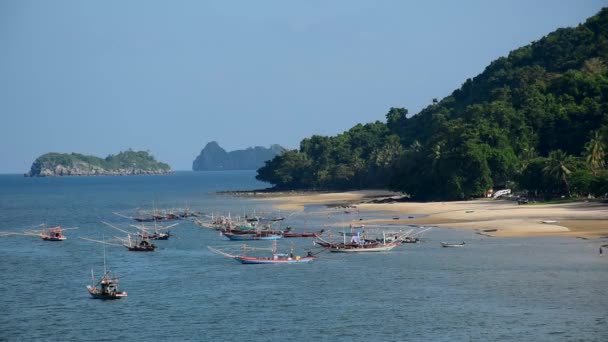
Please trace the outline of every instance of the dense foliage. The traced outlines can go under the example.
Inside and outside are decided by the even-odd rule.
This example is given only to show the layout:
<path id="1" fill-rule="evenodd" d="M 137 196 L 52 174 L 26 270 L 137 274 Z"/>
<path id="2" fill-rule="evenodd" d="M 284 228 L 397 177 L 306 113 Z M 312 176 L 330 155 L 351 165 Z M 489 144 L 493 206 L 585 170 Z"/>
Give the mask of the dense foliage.
<path id="1" fill-rule="evenodd" d="M 277 188 L 345 189 L 384 187 L 403 192 L 417 199 L 464 199 L 483 195 L 488 189 L 509 186 L 548 196 L 575 195 L 604 195 L 606 191 L 606 146 L 608 138 L 608 9 L 604 9 L 578 27 L 560 29 L 491 63 L 480 75 L 468 80 L 449 96 L 428 106 L 419 113 L 410 117 L 406 108 L 391 108 L 386 116 L 386 123 L 378 122 L 356 126 L 334 137 L 313 136 L 302 141 L 299 150 L 288 151 L 268 162 L 258 172 L 257 179 L 269 182 Z"/>
<path id="2" fill-rule="evenodd" d="M 64 167 L 77 167 L 82 165 L 96 167 L 110 171 L 134 169 L 145 170 L 158 170 L 169 171 L 170 167 L 168 164 L 156 161 L 154 157 L 147 151 L 135 151 L 129 150 L 113 155 L 109 155 L 104 159 L 94 156 L 85 155 L 77 153 L 48 153 L 41 156 L 34 161 L 30 171 L 33 176 L 41 173 L 42 169 L 53 169 L 60 165 Z"/>

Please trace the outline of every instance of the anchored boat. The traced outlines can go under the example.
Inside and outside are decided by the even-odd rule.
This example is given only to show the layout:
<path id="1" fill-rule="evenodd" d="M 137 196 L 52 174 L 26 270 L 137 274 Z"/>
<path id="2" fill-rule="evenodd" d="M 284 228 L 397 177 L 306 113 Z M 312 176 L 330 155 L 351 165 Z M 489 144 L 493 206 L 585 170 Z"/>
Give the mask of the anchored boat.
<path id="1" fill-rule="evenodd" d="M 282 253 L 278 253 L 277 248 L 276 239 L 273 243 L 271 256 L 267 257 L 251 256 L 246 254 L 248 251 L 261 250 L 270 250 L 267 248 L 257 248 L 249 247 L 246 245 L 242 245 L 243 253 L 239 255 L 228 253 L 212 247 L 208 245 L 208 249 L 216 253 L 233 259 L 244 264 L 281 264 L 304 263 L 312 262 L 316 257 L 310 252 L 305 256 L 294 256 L 292 247 L 290 254 Z"/>
<path id="2" fill-rule="evenodd" d="M 442 247 L 463 247 L 465 246 L 465 242 L 463 240 L 463 242 L 458 244 L 454 243 L 451 243 L 441 242 Z"/>
<path id="3" fill-rule="evenodd" d="M 105 246 L 104 247 L 104 273 L 102 277 L 95 286 L 95 280 L 93 270 L 91 270 L 92 281 L 92 285 L 87 285 L 87 289 L 91 296 L 96 299 L 119 299 L 127 296 L 127 292 L 118 290 L 119 279 L 111 275 L 110 271 L 106 271 Z"/>
<path id="4" fill-rule="evenodd" d="M 43 228 L 39 236 L 42 240 L 49 241 L 63 241 L 67 239 L 62 233 L 62 229 L 61 225 L 56 227 L 49 228 L 43 227 Z"/>

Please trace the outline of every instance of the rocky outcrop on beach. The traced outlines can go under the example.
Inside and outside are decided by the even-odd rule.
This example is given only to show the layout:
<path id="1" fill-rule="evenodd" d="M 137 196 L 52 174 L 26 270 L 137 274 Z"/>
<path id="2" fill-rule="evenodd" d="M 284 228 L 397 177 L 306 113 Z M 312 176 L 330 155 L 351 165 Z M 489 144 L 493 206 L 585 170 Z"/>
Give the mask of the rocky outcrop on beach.
<path id="1" fill-rule="evenodd" d="M 170 165 L 161 162 L 157 162 L 147 151 L 132 151 L 131 150 L 115 155 L 111 155 L 103 159 L 98 157 L 85 155 L 74 153 L 69 154 L 53 153 L 48 153 L 41 156 L 35 160 L 29 172 L 25 173 L 24 176 L 29 177 L 77 176 L 98 176 L 102 175 L 111 176 L 138 175 L 149 175 L 166 174 L 171 172 Z"/>
<path id="2" fill-rule="evenodd" d="M 193 171 L 224 170 L 256 170 L 263 166 L 265 161 L 270 160 L 285 150 L 282 146 L 274 144 L 267 148 L 258 146 L 245 149 L 228 152 L 221 147 L 217 142 L 213 141 L 207 144 L 193 163 Z"/>

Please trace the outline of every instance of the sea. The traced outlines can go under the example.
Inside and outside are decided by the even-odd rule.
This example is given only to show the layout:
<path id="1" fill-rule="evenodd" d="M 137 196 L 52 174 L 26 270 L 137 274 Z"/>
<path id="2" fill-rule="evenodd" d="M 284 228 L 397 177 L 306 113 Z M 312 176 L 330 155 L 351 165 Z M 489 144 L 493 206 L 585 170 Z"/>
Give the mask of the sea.
<path id="1" fill-rule="evenodd" d="M 142 210 L 184 208 L 210 215 L 279 215 L 288 218 L 279 224 L 298 230 L 345 230 L 346 223 L 393 216 L 387 212 L 361 213 L 349 209 L 312 206 L 296 212 L 277 212 L 272 201 L 221 193 L 225 191 L 262 189 L 269 185 L 256 181 L 254 171 L 229 171 L 221 172 L 180 172 L 159 176 L 25 178 L 20 175 L 0 175 L 0 233 L 22 233 L 40 229 L 41 225 L 65 227 L 66 242 L 47 242 L 30 235 L 0 236 L 0 341 L 476 341 L 608 341 L 608 257 L 599 257 L 599 241 L 570 238 L 494 238 L 460 230 L 434 227 L 423 234 L 423 243 L 402 245 L 389 252 L 349 255 L 320 252 L 314 262 L 307 264 L 275 265 L 244 265 L 210 251 L 207 247 L 234 248 L 243 243 L 230 241 L 216 231 L 196 226 L 192 219 L 178 221 L 169 240 L 155 242 L 159 248 L 152 253 L 132 252 L 121 246 L 95 242 L 90 240 L 111 241 L 127 235 L 101 222 L 106 222 L 132 232 L 135 221 L 125 218 Z M 128 292 L 128 298 L 105 301 L 91 298 L 87 291 L 93 269 L 96 278 L 103 272 L 104 254 L 107 266 L 120 278 L 120 289 Z M 297 255 L 319 251 L 310 237 L 278 240 L 279 249 L 293 249 Z M 385 229 L 418 231 L 423 227 L 394 225 Z M 463 248 L 442 248 L 439 242 L 467 243 Z M 270 241 L 253 241 L 248 245 L 263 248 L 270 247 Z M 403 213 L 415 217 L 419 213 Z"/>

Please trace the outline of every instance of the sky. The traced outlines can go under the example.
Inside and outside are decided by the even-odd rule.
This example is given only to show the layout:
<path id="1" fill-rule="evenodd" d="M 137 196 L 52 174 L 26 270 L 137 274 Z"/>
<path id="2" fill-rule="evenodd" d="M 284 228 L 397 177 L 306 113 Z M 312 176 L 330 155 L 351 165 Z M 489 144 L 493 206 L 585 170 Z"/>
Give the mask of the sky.
<path id="1" fill-rule="evenodd" d="M 103 157 L 129 149 L 148 150 L 159 160 L 170 164 L 174 170 L 191 170 L 192 162 L 207 142 L 215 140 L 227 151 L 276 144 L 295 150 L 306 136 L 339 134 L 359 123 L 383 121 L 390 107 L 406 107 L 412 115 L 431 103 L 433 98 L 443 99 L 467 79 L 478 75 L 492 61 L 521 46 L 534 42 L 557 28 L 578 25 L 607 5 L 608 0 L 567 0 L 357 1 L 282 1 L 135 1 L 62 1 L 0 0 L 0 173 L 25 173 L 37 157 L 47 152 L 80 153 Z"/>

